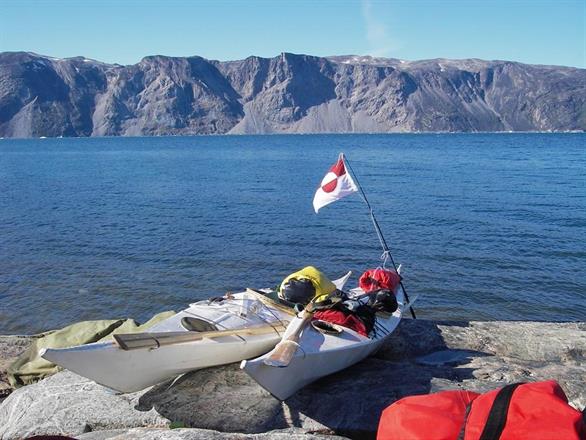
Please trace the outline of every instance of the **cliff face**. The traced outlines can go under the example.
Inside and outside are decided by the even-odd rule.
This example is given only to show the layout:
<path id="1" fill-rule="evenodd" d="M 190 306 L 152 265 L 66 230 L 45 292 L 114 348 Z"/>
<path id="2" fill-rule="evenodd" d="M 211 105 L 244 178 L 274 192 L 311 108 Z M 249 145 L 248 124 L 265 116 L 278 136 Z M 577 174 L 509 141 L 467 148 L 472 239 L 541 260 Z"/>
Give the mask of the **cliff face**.
<path id="1" fill-rule="evenodd" d="M 57 59 L 29 53 L 0 53 L 0 137 L 155 135 L 246 133 L 392 132 L 429 131 L 545 131 L 586 130 L 586 70 L 567 67 L 527 65 L 515 62 L 471 60 L 428 60 L 411 62 L 367 57 L 336 57 L 324 58 L 286 53 L 271 59 L 255 57 L 229 62 L 209 61 L 199 57 L 177 58 L 158 56 L 147 57 L 137 64 L 129 66 L 112 65 L 82 58 Z"/>
<path id="2" fill-rule="evenodd" d="M 106 76 L 109 66 L 94 62 L 84 62 L 84 58 L 74 58 L 61 61 L 26 53 L 2 53 L 0 57 L 0 136 L 7 137 L 70 136 L 88 136 L 92 134 L 92 117 L 94 113 L 96 95 L 106 90 Z"/>

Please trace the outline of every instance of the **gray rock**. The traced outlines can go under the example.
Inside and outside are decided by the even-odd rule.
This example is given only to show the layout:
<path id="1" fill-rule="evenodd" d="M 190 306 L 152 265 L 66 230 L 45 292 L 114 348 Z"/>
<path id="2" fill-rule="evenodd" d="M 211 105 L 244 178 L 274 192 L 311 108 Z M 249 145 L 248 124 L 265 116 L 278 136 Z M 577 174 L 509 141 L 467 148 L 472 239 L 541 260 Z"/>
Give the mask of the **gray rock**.
<path id="1" fill-rule="evenodd" d="M 0 406 L 0 439 L 18 439 L 34 435 L 46 434 L 75 436 L 88 431 L 111 429 L 139 427 L 168 427 L 169 421 L 153 410 L 143 411 L 135 409 L 140 394 L 115 395 L 96 383 L 65 370 L 38 383 L 17 389 Z"/>
<path id="2" fill-rule="evenodd" d="M 139 399 L 144 409 L 154 408 L 165 417 L 195 427 L 252 433 L 292 426 L 313 430 L 328 428 L 353 438 L 372 435 L 376 430 L 380 414 L 385 407 L 404 396 L 461 388 L 484 392 L 512 382 L 554 379 L 560 383 L 568 395 L 571 404 L 580 409 L 584 407 L 586 396 L 586 368 L 581 360 L 586 350 L 586 333 L 584 323 L 473 322 L 467 323 L 439 323 L 421 320 L 405 320 L 378 354 L 346 370 L 323 379 L 303 389 L 285 402 L 279 402 L 258 386 L 235 365 L 199 371 L 186 375 L 169 388 L 156 386 Z M 201 390 L 195 398 L 193 390 Z"/>
<path id="3" fill-rule="evenodd" d="M 565 391 L 572 405 L 582 410 L 586 405 L 586 323 L 498 322 L 437 322 L 421 320 L 403 320 L 400 327 L 376 356 L 382 359 L 394 360 L 409 356 L 415 364 L 436 366 L 435 379 L 470 370 L 472 376 L 463 378 L 460 385 L 467 389 L 483 391 L 516 381 L 535 381 L 551 379 L 557 380 Z M 430 391 L 455 388 L 451 378 L 443 388 L 441 382 L 435 381 Z"/>
<path id="4" fill-rule="evenodd" d="M 0 407 L 0 439 L 13 439 L 37 432 L 80 435 L 89 430 L 96 431 L 81 437 L 86 439 L 127 438 L 206 438 L 266 438 L 254 436 L 265 432 L 269 436 L 314 433 L 334 433 L 352 438 L 372 438 L 376 431 L 380 414 L 385 407 L 402 397 L 451 389 L 465 389 L 484 392 L 512 382 L 554 379 L 558 381 L 575 407 L 581 409 L 586 405 L 586 368 L 584 361 L 586 350 L 586 323 L 490 322 L 436 322 L 420 320 L 403 320 L 398 329 L 376 355 L 339 373 L 323 378 L 301 390 L 285 402 L 280 402 L 265 391 L 234 364 L 192 372 L 174 381 L 159 385 L 142 392 L 123 396 L 112 395 L 101 387 L 67 372 L 60 373 L 35 385 L 16 390 Z M 142 431 L 133 428 L 166 427 L 171 422 L 188 428 L 207 429 L 211 431 Z M 221 437 L 220 432 L 242 433 L 232 437 Z M 272 431 L 296 427 L 288 434 Z"/>
<path id="5" fill-rule="evenodd" d="M 0 335 L 0 403 L 13 391 L 10 385 L 6 374 L 9 366 L 16 360 L 18 356 L 26 350 L 33 340 L 35 336 L 8 336 Z"/>
<path id="6" fill-rule="evenodd" d="M 224 433 L 216 431 L 201 429 L 157 429 L 135 428 L 128 430 L 120 430 L 102 431 L 83 434 L 77 437 L 80 440 L 339 440 L 346 438 L 339 436 L 315 433 L 308 433 L 297 428 L 272 431 L 267 433 L 245 435 L 238 433 Z"/>
<path id="7" fill-rule="evenodd" d="M 273 58 L 250 57 L 245 60 L 222 62 L 193 57 L 148 56 L 135 65 L 124 66 L 107 64 L 81 57 L 61 59 L 21 52 L 0 52 L 0 137 L 113 136 L 273 133 L 476 131 L 549 131 L 586 130 L 586 121 L 583 110 L 586 104 L 586 70 L 571 67 L 530 65 L 506 61 L 458 60 L 441 59 L 414 61 L 354 56 L 325 58 L 285 53 Z"/>

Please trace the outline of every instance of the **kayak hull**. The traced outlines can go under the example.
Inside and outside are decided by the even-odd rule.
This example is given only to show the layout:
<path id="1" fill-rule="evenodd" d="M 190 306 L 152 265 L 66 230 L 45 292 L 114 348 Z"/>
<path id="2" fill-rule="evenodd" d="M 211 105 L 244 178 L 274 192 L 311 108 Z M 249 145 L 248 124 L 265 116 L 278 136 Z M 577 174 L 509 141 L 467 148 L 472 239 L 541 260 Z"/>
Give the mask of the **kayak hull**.
<path id="1" fill-rule="evenodd" d="M 320 378 L 344 369 L 364 359 L 378 350 L 400 322 L 405 307 L 403 290 L 399 288 L 397 295 L 397 299 L 400 306 L 392 315 L 382 316 L 377 316 L 377 334 L 371 338 L 365 337 L 350 329 L 344 328 L 340 335 L 321 334 L 311 326 L 305 328 L 299 341 L 299 348 L 290 363 L 285 367 L 277 367 L 268 365 L 264 362 L 270 353 L 265 354 L 257 358 L 241 361 L 241 368 L 263 387 L 278 399 L 285 400 L 300 389 Z M 356 290 L 356 294 L 362 293 Z"/>
<path id="2" fill-rule="evenodd" d="M 121 350 L 115 342 L 96 343 L 64 349 L 45 349 L 42 354 L 43 358 L 85 377 L 92 379 L 97 383 L 120 392 L 128 393 L 137 391 L 193 370 L 236 362 L 259 355 L 272 349 L 280 339 L 279 333 L 275 332 L 271 334 L 247 336 L 244 342 L 238 335 L 162 346 L 156 349 Z"/>
<path id="3" fill-rule="evenodd" d="M 263 325 L 269 329 L 258 335 L 253 332 L 215 337 L 207 337 L 197 340 L 129 350 L 123 350 L 113 341 L 100 342 L 67 348 L 41 350 L 40 355 L 47 360 L 116 391 L 127 393 L 137 391 L 193 370 L 213 366 L 231 363 L 258 356 L 270 350 L 280 341 L 282 328 L 292 319 L 292 311 L 288 312 L 282 308 L 274 308 L 247 292 L 241 292 L 233 295 L 225 301 L 212 303 L 206 301 L 192 304 L 186 309 L 150 328 L 145 335 L 183 332 L 196 335 L 198 332 L 187 330 L 182 324 L 183 318 L 198 318 L 214 324 L 219 330 L 242 329 L 254 328 Z"/>
<path id="4" fill-rule="evenodd" d="M 244 292 L 227 295 L 220 301 L 202 301 L 192 304 L 184 310 L 150 328 L 144 336 L 165 334 L 170 335 L 184 334 L 198 336 L 198 332 L 186 328 L 183 323 L 185 319 L 198 319 L 211 324 L 219 331 L 236 330 L 237 334 L 218 336 L 209 331 L 205 331 L 206 337 L 188 342 L 174 342 L 167 345 L 155 343 L 147 347 L 124 350 L 113 341 L 101 342 L 60 349 L 42 349 L 40 354 L 44 359 L 116 391 L 126 393 L 135 392 L 193 370 L 232 363 L 256 357 L 271 350 L 282 339 L 282 331 L 295 316 L 292 309 L 279 303 L 267 296 L 272 291 L 268 289 L 257 291 L 248 289 Z M 345 276 L 332 282 L 341 290 L 351 274 L 349 271 Z M 156 336 L 149 341 L 157 341 Z M 262 331 L 256 331 L 262 326 Z"/>

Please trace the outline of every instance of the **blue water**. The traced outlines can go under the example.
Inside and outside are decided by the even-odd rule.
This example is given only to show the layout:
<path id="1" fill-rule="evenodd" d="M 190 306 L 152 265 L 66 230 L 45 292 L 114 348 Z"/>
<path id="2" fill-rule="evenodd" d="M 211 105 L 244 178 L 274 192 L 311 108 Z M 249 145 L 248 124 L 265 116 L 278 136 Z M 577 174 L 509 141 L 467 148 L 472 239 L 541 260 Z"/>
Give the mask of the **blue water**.
<path id="1" fill-rule="evenodd" d="M 434 319 L 585 320 L 586 311 L 586 134 L 432 134 L 428 135 L 333 135 L 0 140 L 0 333 L 30 333 L 55 328 L 78 320 L 129 317 L 142 320 L 159 311 L 185 307 L 189 302 L 249 286 L 274 286 L 289 273 L 312 263 L 334 278 L 352 269 L 355 274 L 378 264 L 380 249 L 364 204 L 356 195 L 312 213 L 312 193 L 340 151 L 345 151 L 377 214 L 396 261 L 403 263 L 406 292 L 419 296 L 416 309 L 420 317 Z"/>

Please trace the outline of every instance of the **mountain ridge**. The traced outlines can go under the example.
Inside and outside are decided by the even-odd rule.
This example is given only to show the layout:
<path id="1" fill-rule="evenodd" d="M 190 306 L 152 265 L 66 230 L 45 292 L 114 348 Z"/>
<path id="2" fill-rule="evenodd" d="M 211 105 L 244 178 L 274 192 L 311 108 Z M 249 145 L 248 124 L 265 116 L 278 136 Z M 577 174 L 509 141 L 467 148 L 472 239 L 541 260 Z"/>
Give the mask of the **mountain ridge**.
<path id="1" fill-rule="evenodd" d="M 253 56 L 233 61 L 208 60 L 199 56 L 175 57 L 151 55 L 132 65 L 109 64 L 83 57 L 57 58 L 26 52 L 2 52 L 0 56 L 0 137 L 116 136 L 219 134 L 425 132 L 532 131 L 586 131 L 586 70 L 573 67 L 522 64 L 512 61 L 488 61 L 477 59 L 452 60 L 443 58 L 412 61 L 356 55 L 324 57 L 286 53 L 270 58 Z"/>

